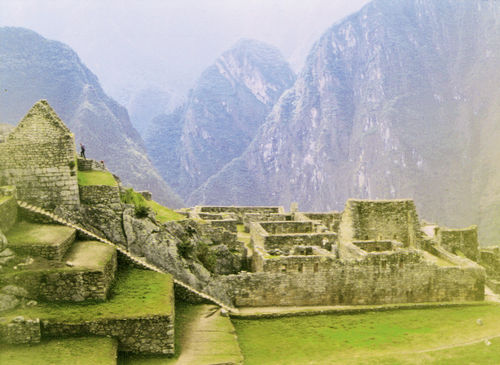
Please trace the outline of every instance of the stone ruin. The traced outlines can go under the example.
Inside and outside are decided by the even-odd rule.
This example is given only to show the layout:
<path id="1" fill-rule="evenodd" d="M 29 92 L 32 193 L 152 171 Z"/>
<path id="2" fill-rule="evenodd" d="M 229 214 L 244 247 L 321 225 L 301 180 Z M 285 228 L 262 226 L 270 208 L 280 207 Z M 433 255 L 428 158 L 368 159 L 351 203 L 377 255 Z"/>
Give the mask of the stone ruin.
<path id="1" fill-rule="evenodd" d="M 413 200 L 363 200 L 349 199 L 342 212 L 300 212 L 296 206 L 289 213 L 281 206 L 198 206 L 177 211 L 188 218 L 206 224 L 212 235 L 216 233 L 221 241 L 231 236 L 231 246 L 240 245 L 236 251 L 241 252 L 241 271 L 228 275 L 219 273 L 216 277 L 235 306 L 371 305 L 375 304 L 482 301 L 486 282 L 494 291 L 500 291 L 500 248 L 479 248 L 476 225 L 463 229 L 452 229 L 420 221 Z M 20 123 L 7 137 L 0 140 L 0 231 L 7 232 L 18 222 L 17 199 L 51 210 L 60 208 L 65 211 L 96 205 L 121 207 L 119 186 L 78 186 L 76 171 L 107 171 L 103 165 L 95 161 L 77 159 L 73 135 L 45 101 L 39 101 L 28 113 Z M 112 250 L 106 253 L 108 258 L 97 279 L 83 272 L 68 269 L 62 276 L 47 275 L 40 283 L 35 282 L 29 290 L 37 290 L 40 297 L 49 300 L 105 300 L 116 269 L 116 253 Z M 173 314 L 158 320 L 168 331 L 158 340 L 161 345 L 147 346 L 148 338 L 157 336 L 150 330 L 156 327 L 149 323 L 137 324 L 131 322 L 131 326 L 145 326 L 141 344 L 129 345 L 129 329 L 124 321 L 122 348 L 140 352 L 173 353 Z M 40 340 L 40 321 L 12 323 L 14 342 L 35 342 Z M 79 245 L 73 231 L 68 237 L 60 246 L 29 253 L 57 260 Z M 115 323 L 95 324 L 104 328 L 104 334 L 117 332 Z M 1 254 L 10 249 L 0 233 L 0 253 L 3 260 L 11 256 Z M 248 241 L 232 238 L 246 233 Z M 109 221 L 105 220 L 100 229 L 104 232 Z M 61 326 L 60 333 L 65 334 L 69 330 Z M 151 200 L 150 194 L 142 192 L 146 199 Z M 64 278 L 64 286 L 59 285 L 59 278 Z"/>
<path id="2" fill-rule="evenodd" d="M 349 199 L 343 212 L 310 213 L 297 211 L 285 214 L 283 207 L 240 207 L 198 206 L 188 211 L 191 216 L 208 218 L 212 221 L 233 220 L 235 224 L 242 224 L 249 233 L 252 240 L 246 246 L 247 271 L 221 278 L 229 288 L 236 306 L 359 305 L 422 302 L 472 301 L 484 299 L 485 269 L 473 261 L 479 253 L 476 228 L 456 230 L 435 227 L 431 230 L 438 235 L 428 236 L 429 227 L 420 223 L 413 200 L 361 200 Z M 459 247 L 469 256 L 456 254 Z"/>

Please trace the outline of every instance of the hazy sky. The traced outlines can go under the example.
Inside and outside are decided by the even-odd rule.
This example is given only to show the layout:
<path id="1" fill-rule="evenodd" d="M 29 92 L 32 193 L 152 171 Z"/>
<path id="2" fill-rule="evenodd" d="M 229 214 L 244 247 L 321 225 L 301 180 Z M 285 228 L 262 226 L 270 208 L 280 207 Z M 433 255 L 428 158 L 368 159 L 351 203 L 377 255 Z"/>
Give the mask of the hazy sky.
<path id="1" fill-rule="evenodd" d="M 152 86 L 173 90 L 183 94 L 190 88 L 203 70 L 215 60 L 217 56 L 241 38 L 251 38 L 267 42 L 279 48 L 295 69 L 299 70 L 310 47 L 325 30 L 335 22 L 362 7 L 369 0 L 129 0 L 0 0 L 0 26 L 22 26 L 33 30 L 45 37 L 66 43 L 76 51 L 84 62 L 98 77 L 105 90 L 124 103 L 131 91 Z"/>

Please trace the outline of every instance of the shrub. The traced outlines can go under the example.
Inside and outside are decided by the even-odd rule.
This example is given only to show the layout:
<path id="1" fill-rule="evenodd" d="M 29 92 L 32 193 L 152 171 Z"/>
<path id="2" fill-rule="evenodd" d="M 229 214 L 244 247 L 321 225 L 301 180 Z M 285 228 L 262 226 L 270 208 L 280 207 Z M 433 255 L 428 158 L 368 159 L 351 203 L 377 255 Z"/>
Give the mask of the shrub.
<path id="1" fill-rule="evenodd" d="M 146 206 L 141 204 L 142 205 L 139 205 L 135 206 L 135 213 L 136 217 L 140 218 L 144 218 L 147 217 L 151 209 Z"/>
<path id="2" fill-rule="evenodd" d="M 217 260 L 216 254 L 212 251 L 207 243 L 203 242 L 199 242 L 196 246 L 196 256 L 198 260 L 202 263 L 205 268 L 211 272 L 214 272 Z"/>

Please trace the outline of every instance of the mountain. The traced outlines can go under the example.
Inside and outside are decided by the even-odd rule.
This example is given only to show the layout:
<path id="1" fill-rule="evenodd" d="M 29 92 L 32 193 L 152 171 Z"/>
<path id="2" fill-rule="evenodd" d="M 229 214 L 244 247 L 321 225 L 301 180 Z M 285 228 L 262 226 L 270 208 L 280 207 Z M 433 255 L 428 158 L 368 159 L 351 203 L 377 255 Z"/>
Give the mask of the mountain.
<path id="1" fill-rule="evenodd" d="M 296 200 L 302 209 L 319 210 L 342 209 L 347 198 L 414 198 L 423 217 L 450 226 L 479 225 L 482 243 L 498 241 L 500 237 L 500 118 L 500 2 L 473 0 L 376 0 L 327 30 L 312 48 L 305 66 L 292 88 L 281 97 L 254 139 L 243 154 L 231 162 L 191 194 L 188 203 L 247 204 L 287 204 Z"/>
<path id="2" fill-rule="evenodd" d="M 273 106 L 283 92 L 294 83 L 295 76 L 281 54 L 276 48 L 261 42 L 246 39 L 240 41 L 233 47 L 224 53 L 209 67 L 202 74 L 191 91 L 185 104 L 169 115 L 159 115 L 153 122 L 146 141 L 151 158 L 169 185 L 184 198 L 234 158 L 240 156 L 251 141 Z"/>
<path id="3" fill-rule="evenodd" d="M 108 168 L 122 178 L 124 183 L 133 185 L 137 189 L 146 189 L 153 192 L 155 199 L 174 207 L 181 206 L 181 201 L 162 179 L 148 158 L 142 139 L 132 126 L 126 109 L 121 106 L 105 94 L 100 85 L 97 78 L 81 61 L 74 51 L 60 42 L 48 40 L 34 32 L 23 28 L 3 27 L 0 31 L 0 108 L 1 122 L 16 125 L 34 103 L 41 99 L 46 99 L 62 119 L 75 134 L 76 140 L 85 144 L 87 157 L 104 160 Z"/>

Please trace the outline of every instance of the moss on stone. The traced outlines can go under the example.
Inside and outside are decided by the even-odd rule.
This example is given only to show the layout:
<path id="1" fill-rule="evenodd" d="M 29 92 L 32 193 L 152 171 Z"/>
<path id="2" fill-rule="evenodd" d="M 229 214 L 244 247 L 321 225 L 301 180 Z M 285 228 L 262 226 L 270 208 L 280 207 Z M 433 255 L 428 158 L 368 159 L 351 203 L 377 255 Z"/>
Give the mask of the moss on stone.
<path id="1" fill-rule="evenodd" d="M 108 172 L 100 171 L 78 171 L 78 184 L 82 186 L 97 185 L 117 186 L 117 183 L 112 174 Z"/>

